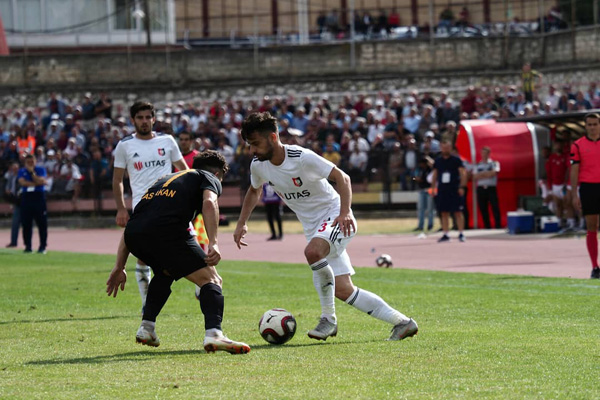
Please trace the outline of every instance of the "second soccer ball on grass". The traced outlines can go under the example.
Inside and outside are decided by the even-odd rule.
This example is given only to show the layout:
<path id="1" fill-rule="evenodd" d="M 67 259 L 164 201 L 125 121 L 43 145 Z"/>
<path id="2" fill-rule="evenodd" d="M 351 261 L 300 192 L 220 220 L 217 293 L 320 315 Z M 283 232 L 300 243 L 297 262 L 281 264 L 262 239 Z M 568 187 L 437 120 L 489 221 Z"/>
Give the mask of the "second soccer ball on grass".
<path id="1" fill-rule="evenodd" d="M 393 264 L 391 256 L 387 254 L 381 254 L 376 260 L 376 264 L 378 267 L 382 267 L 389 268 L 393 266 Z"/>

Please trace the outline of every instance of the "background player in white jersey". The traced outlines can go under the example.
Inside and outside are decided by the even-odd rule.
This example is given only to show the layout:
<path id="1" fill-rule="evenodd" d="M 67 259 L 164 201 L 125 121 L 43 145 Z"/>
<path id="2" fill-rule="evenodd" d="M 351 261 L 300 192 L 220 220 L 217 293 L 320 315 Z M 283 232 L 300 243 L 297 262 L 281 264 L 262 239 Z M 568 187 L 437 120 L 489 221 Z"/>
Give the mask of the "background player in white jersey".
<path id="1" fill-rule="evenodd" d="M 301 222 L 308 242 L 304 254 L 313 272 L 313 283 L 319 295 L 322 314 L 317 327 L 307 333 L 313 339 L 324 340 L 337 334 L 337 321 L 335 313 L 335 297 L 374 317 L 394 325 L 389 340 L 400 340 L 415 335 L 418 330 L 416 322 L 391 307 L 377 295 L 354 286 L 350 276 L 355 273 L 345 248 L 356 232 L 356 222 L 351 210 L 352 189 L 349 177 L 332 163 L 319 156 L 310 150 L 295 145 L 283 145 L 279 139 L 277 120 L 268 113 L 255 113 L 248 116 L 242 125 L 242 137 L 248 143 L 255 158 L 251 164 L 251 185 L 246 194 L 233 238 L 239 248 L 248 244 L 242 241 L 247 232 L 247 221 L 260 198 L 263 183 L 270 184 Z M 337 192 L 328 181 L 336 183 Z"/>
<path id="2" fill-rule="evenodd" d="M 123 178 L 126 170 L 128 174 L 132 193 L 132 208 L 133 210 L 145 192 L 155 181 L 163 176 L 171 173 L 173 164 L 180 170 L 189 169 L 182 156 L 177 144 L 172 136 L 160 134 L 152 131 L 155 120 L 154 106 L 148 102 L 135 102 L 130 109 L 130 115 L 135 128 L 135 133 L 122 139 L 118 144 L 115 150 L 114 170 L 112 187 L 117 209 L 116 222 L 120 227 L 125 227 L 129 218 L 129 214 L 125 204 L 123 193 Z M 150 279 L 150 267 L 138 258 L 136 266 L 136 277 L 142 301 L 142 308 L 145 303 L 146 296 Z"/>

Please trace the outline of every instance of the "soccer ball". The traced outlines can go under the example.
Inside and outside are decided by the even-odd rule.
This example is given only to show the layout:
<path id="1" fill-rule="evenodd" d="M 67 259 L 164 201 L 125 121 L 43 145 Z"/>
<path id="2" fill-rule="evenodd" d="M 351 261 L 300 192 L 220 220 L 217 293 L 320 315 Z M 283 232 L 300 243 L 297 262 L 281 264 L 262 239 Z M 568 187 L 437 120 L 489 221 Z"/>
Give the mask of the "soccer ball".
<path id="1" fill-rule="evenodd" d="M 389 268 L 393 266 L 393 264 L 391 256 L 387 254 L 381 254 L 376 260 L 376 264 L 378 267 L 382 267 Z"/>
<path id="2" fill-rule="evenodd" d="M 296 330 L 296 321 L 293 315 L 284 309 L 275 308 L 265 312 L 259 322 L 259 333 L 268 343 L 280 345 L 285 343 L 292 339 Z"/>

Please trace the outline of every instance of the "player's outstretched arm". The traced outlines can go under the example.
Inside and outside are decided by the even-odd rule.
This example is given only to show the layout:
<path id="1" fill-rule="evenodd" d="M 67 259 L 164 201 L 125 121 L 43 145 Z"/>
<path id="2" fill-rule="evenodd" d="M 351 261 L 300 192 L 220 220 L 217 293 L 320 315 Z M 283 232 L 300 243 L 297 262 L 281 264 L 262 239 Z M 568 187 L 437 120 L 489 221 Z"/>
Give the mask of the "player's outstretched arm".
<path id="1" fill-rule="evenodd" d="M 217 236 L 219 216 L 219 211 L 217 199 L 218 199 L 217 194 L 209 190 L 204 190 L 203 197 L 202 214 L 205 226 L 206 233 L 209 241 L 207 256 L 205 260 L 208 266 L 216 266 L 219 262 L 221 258 L 217 243 Z"/>
<path id="2" fill-rule="evenodd" d="M 234 241 L 237 245 L 240 250 L 242 246 L 247 246 L 243 239 L 246 234 L 248 229 L 246 224 L 252 212 L 256 206 L 260 198 L 262 191 L 262 187 L 256 188 L 250 186 L 245 196 L 244 200 L 240 214 L 234 234 Z"/>
<path id="3" fill-rule="evenodd" d="M 340 214 L 333 222 L 333 226 L 340 224 L 342 232 L 345 236 L 349 236 L 351 233 L 356 231 L 356 227 L 354 221 L 354 219 L 351 214 L 352 190 L 350 177 L 344 172 L 335 166 L 331 172 L 328 178 L 331 181 L 335 182 L 337 190 L 340 196 Z"/>
<path id="4" fill-rule="evenodd" d="M 116 222 L 118 226 L 125 227 L 129 218 L 125 203 L 123 194 L 124 190 L 123 185 L 123 180 L 125 169 L 121 168 L 115 167 L 113 173 L 113 179 L 112 184 L 113 194 L 116 204 L 117 209 Z"/>
<path id="5" fill-rule="evenodd" d="M 123 292 L 127 277 L 125 269 L 127 260 L 129 255 L 129 250 L 128 250 L 124 241 L 124 235 L 122 235 L 119 243 L 115 265 L 109 276 L 109 277 L 106 283 L 107 287 L 106 291 L 109 297 L 110 296 L 116 297 L 118 292 L 119 286 Z"/>

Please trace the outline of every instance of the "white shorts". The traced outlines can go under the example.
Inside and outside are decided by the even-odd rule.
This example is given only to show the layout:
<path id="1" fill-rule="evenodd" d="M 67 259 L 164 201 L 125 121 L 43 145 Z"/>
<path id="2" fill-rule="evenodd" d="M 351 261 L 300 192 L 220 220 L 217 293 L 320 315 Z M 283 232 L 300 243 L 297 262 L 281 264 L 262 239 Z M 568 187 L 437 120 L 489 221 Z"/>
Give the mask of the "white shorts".
<path id="1" fill-rule="evenodd" d="M 354 221 L 355 231 L 351 232 L 349 236 L 344 236 L 339 226 L 332 227 L 332 223 L 338 215 L 331 216 L 323 220 L 318 230 L 311 236 L 306 236 L 308 242 L 314 238 L 320 238 L 328 242 L 330 246 L 330 251 L 326 258 L 329 264 L 332 268 L 335 276 L 350 274 L 350 275 L 354 275 L 355 272 L 348 254 L 346 248 L 356 233 L 357 227 L 356 219 Z"/>
<path id="2" fill-rule="evenodd" d="M 556 197 L 560 199 L 563 199 L 564 195 L 564 190 L 563 192 L 564 185 L 554 185 L 553 183 L 552 188 L 552 194 Z"/>

